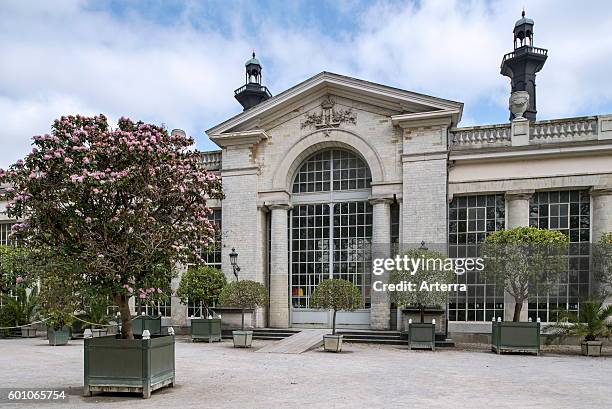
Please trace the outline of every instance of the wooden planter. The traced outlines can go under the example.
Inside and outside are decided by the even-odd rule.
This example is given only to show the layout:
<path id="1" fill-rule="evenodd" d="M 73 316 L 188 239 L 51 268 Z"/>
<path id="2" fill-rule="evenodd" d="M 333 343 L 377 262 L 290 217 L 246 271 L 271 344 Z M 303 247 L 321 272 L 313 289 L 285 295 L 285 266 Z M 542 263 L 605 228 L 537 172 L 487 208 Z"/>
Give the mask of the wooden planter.
<path id="1" fill-rule="evenodd" d="M 492 322 L 491 345 L 491 350 L 499 354 L 503 352 L 515 352 L 534 353 L 539 356 L 540 350 L 540 323 L 536 322 Z"/>
<path id="2" fill-rule="evenodd" d="M 139 315 L 132 319 L 132 329 L 134 336 L 142 336 L 143 330 L 149 330 L 151 335 L 161 335 L 161 317 L 156 317 L 143 315 Z"/>
<path id="3" fill-rule="evenodd" d="M 60 346 L 67 345 L 70 338 L 70 331 L 69 327 L 65 327 L 58 330 L 49 328 L 47 331 L 47 336 L 49 345 L 54 346 Z"/>
<path id="4" fill-rule="evenodd" d="M 431 349 L 433 352 L 435 349 L 435 338 L 436 328 L 435 324 L 429 323 L 409 323 L 408 326 L 408 331 L 409 349 Z"/>
<path id="5" fill-rule="evenodd" d="M 192 341 L 199 340 L 205 340 L 209 342 L 217 341 L 221 341 L 221 318 L 214 318 L 210 319 L 206 318 L 190 318 L 191 324 L 191 335 Z"/>
<path id="6" fill-rule="evenodd" d="M 173 334 L 168 336 L 157 336 L 146 340 L 142 339 L 126 340 L 113 336 L 84 339 L 84 393 L 91 395 L 95 392 L 128 392 L 141 393 L 144 398 L 149 398 L 152 391 L 167 386 L 173 386 L 175 381 L 175 338 Z"/>

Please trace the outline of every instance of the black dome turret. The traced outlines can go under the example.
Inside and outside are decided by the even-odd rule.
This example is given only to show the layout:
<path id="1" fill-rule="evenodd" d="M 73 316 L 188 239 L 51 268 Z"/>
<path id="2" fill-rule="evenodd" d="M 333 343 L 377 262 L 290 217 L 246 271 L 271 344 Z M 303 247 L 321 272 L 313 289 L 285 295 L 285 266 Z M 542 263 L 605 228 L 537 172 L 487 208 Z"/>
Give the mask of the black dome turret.
<path id="1" fill-rule="evenodd" d="M 246 110 L 266 100 L 272 96 L 267 87 L 261 85 L 262 75 L 262 67 L 254 52 L 253 51 L 252 58 L 245 62 L 245 85 L 235 91 L 235 97 L 243 107 Z"/>

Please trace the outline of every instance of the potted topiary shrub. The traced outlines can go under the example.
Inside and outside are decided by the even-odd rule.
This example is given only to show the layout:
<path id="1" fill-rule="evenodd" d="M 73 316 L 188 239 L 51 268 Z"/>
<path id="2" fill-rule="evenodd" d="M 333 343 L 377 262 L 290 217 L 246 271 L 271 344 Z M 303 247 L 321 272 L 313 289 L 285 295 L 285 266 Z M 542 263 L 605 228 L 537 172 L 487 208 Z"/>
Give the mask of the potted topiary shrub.
<path id="1" fill-rule="evenodd" d="M 601 356 L 602 344 L 601 338 L 612 338 L 612 305 L 604 305 L 603 298 L 580 303 L 580 310 L 578 314 L 566 311 L 560 311 L 558 315 L 558 322 L 546 327 L 551 330 L 547 343 L 555 339 L 563 339 L 569 337 L 575 337 L 581 339 L 581 349 L 582 355 L 589 356 Z"/>
<path id="2" fill-rule="evenodd" d="M 220 294 L 219 299 L 220 304 L 227 307 L 239 308 L 242 314 L 241 325 L 241 329 L 232 331 L 233 337 L 234 347 L 239 348 L 250 348 L 252 344 L 253 330 L 245 330 L 244 325 L 245 310 L 264 306 L 267 301 L 267 296 L 265 287 L 260 283 L 249 280 L 238 280 L 229 283 L 223 288 Z"/>
<path id="3" fill-rule="evenodd" d="M 540 347 L 540 322 L 519 322 L 523 303 L 528 299 L 528 290 L 535 285 L 544 294 L 558 279 L 561 273 L 567 271 L 568 237 L 559 231 L 538 229 L 534 227 L 518 227 L 512 229 L 493 232 L 485 240 L 481 248 L 485 267 L 480 276 L 487 281 L 502 286 L 514 298 L 515 304 L 513 322 L 503 322 L 499 319 L 492 322 L 491 349 L 498 354 L 505 351 L 516 352 L 532 352 L 539 355 Z"/>
<path id="4" fill-rule="evenodd" d="M 352 311 L 360 307 L 362 303 L 362 298 L 359 289 L 350 281 L 339 279 L 328 279 L 319 283 L 311 295 L 310 304 L 313 308 L 328 309 L 332 310 L 332 333 L 323 336 L 324 350 L 330 352 L 341 352 L 342 346 L 343 336 L 336 334 L 336 319 L 337 311 Z"/>
<path id="5" fill-rule="evenodd" d="M 170 132 L 163 127 L 120 118 L 116 129 L 110 126 L 104 115 L 94 117 L 64 116 L 54 122 L 51 134 L 34 137 L 32 152 L 5 171 L 0 171 L 0 183 L 13 187 L 0 193 L 0 201 L 8 201 L 7 216 L 22 221 L 14 226 L 15 239 L 27 243 L 40 254 L 42 280 L 52 287 L 64 284 L 56 277 L 63 277 L 74 294 L 92 290 L 101 297 L 109 297 L 119 310 L 121 321 L 121 335 L 84 339 L 84 393 L 89 394 L 99 391 L 139 392 L 147 399 L 153 390 L 175 383 L 174 335 L 152 336 L 149 340 L 134 336 L 129 301 L 134 296 L 142 303 L 160 293 L 167 293 L 177 265 L 202 262 L 199 253 L 214 241 L 214 228 L 208 220 L 210 212 L 205 200 L 222 198 L 220 179 L 206 169 L 198 152 L 190 149 L 194 141 L 182 131 Z"/>
<path id="6" fill-rule="evenodd" d="M 420 259 L 425 261 L 417 270 L 390 270 L 390 283 L 398 285 L 403 282 L 411 282 L 414 286 L 413 291 L 392 291 L 392 299 L 399 308 L 416 309 L 420 318 L 417 324 L 410 319 L 406 328 L 410 348 L 427 349 L 435 350 L 436 319 L 432 317 L 430 322 L 426 322 L 425 317 L 426 310 L 444 310 L 448 294 L 442 291 L 433 291 L 427 286 L 423 286 L 422 283 L 454 283 L 453 270 L 443 269 L 445 256 L 439 252 L 422 247 L 406 251 L 402 256 L 413 260 Z"/>
<path id="7" fill-rule="evenodd" d="M 207 340 L 208 342 L 221 341 L 221 320 L 220 316 L 214 316 L 214 312 L 209 311 L 209 307 L 218 300 L 221 291 L 227 282 L 225 275 L 218 269 L 204 265 L 188 269 L 182 276 L 177 292 L 177 295 L 183 304 L 193 303 L 200 306 L 199 311 L 199 318 L 191 317 L 191 334 L 192 340 Z"/>
<path id="8" fill-rule="evenodd" d="M 69 325 L 73 322 L 72 313 L 65 309 L 50 310 L 44 311 L 43 316 L 45 319 L 45 324 L 47 327 L 47 337 L 50 346 L 60 346 L 67 345 L 71 335 Z"/>
<path id="9" fill-rule="evenodd" d="M 66 345 L 71 336 L 70 325 L 73 321 L 73 316 L 77 306 L 78 294 L 74 292 L 69 281 L 59 273 L 52 275 L 47 275 L 41 282 L 40 300 L 41 308 L 41 315 L 47 329 L 47 337 L 50 345 L 55 346 Z"/>

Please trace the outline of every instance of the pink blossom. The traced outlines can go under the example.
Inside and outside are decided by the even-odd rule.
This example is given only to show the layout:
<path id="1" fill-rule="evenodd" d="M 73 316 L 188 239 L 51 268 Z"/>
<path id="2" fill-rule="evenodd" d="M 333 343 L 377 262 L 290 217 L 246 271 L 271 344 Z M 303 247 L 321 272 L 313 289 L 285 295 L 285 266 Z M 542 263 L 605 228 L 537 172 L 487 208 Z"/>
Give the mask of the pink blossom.
<path id="1" fill-rule="evenodd" d="M 143 299 L 147 298 L 147 297 L 146 293 L 140 293 L 139 296 L 140 299 Z"/>
<path id="2" fill-rule="evenodd" d="M 162 292 L 163 292 L 161 288 L 157 288 L 157 292 L 160 294 L 162 294 Z"/>
<path id="3" fill-rule="evenodd" d="M 82 160 L 82 161 L 84 164 L 88 164 L 90 163 L 90 159 L 88 157 L 84 157 Z"/>
<path id="4" fill-rule="evenodd" d="M 17 276 L 16 279 L 16 284 L 20 284 L 24 282 L 24 281 L 23 277 L 19 276 Z"/>
<path id="5" fill-rule="evenodd" d="M 132 287 L 128 287 L 127 289 L 130 294 L 134 293 L 133 292 L 133 288 Z"/>

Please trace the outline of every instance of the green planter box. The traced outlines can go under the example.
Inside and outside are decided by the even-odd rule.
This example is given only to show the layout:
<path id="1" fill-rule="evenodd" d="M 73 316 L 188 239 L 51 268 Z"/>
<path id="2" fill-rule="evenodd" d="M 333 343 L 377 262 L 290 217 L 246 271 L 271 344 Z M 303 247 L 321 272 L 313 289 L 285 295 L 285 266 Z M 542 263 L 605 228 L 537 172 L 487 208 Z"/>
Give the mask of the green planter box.
<path id="1" fill-rule="evenodd" d="M 55 346 L 60 346 L 67 345 L 70 338 L 70 331 L 69 327 L 65 327 L 59 330 L 49 329 L 47 331 L 47 337 L 50 345 Z"/>
<path id="2" fill-rule="evenodd" d="M 534 353 L 539 356 L 540 350 L 540 323 L 536 322 L 492 322 L 491 345 L 491 350 L 499 354 L 503 352 L 519 352 Z"/>
<path id="3" fill-rule="evenodd" d="M 173 386 L 175 381 L 175 338 L 172 334 L 168 336 L 156 336 L 146 340 L 142 339 L 126 340 L 113 336 L 84 339 L 84 393 L 91 395 L 95 392 L 127 392 L 142 393 L 143 398 L 149 398 L 152 391 L 165 386 Z"/>
<path id="4" fill-rule="evenodd" d="M 435 324 L 429 323 L 409 323 L 408 326 L 408 331 L 409 349 L 431 349 L 433 352 L 435 349 L 435 333 L 436 329 Z"/>
<path id="5" fill-rule="evenodd" d="M 190 318 L 191 324 L 191 335 L 192 341 L 199 340 L 205 340 L 209 342 L 217 341 L 221 341 L 221 318 L 214 318 L 210 319 L 206 318 Z"/>
<path id="6" fill-rule="evenodd" d="M 132 319 L 132 328 L 134 336 L 141 336 L 144 330 L 149 330 L 151 335 L 161 335 L 161 317 L 155 317 L 143 315 L 139 315 Z"/>

